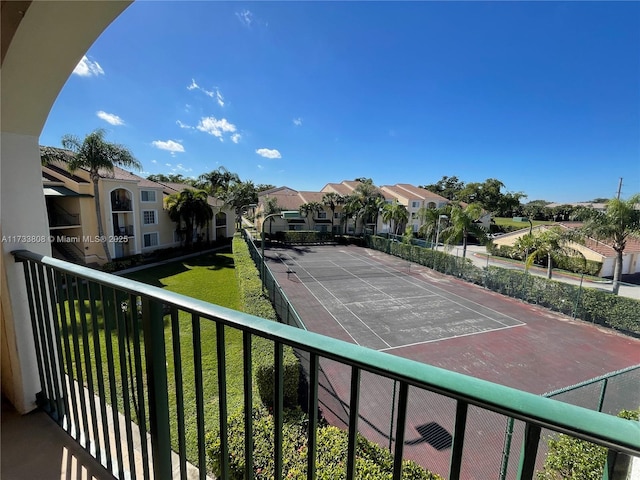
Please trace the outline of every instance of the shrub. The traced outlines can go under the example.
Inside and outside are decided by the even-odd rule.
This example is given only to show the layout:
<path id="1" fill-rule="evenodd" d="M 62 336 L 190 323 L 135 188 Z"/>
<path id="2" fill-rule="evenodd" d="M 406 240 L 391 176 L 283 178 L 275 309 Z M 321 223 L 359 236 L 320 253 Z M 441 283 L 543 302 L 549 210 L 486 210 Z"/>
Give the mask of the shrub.
<path id="1" fill-rule="evenodd" d="M 301 480 L 306 479 L 307 455 L 307 417 L 298 409 L 285 411 L 283 430 L 283 478 Z M 318 480 L 334 480 L 345 477 L 347 458 L 348 434 L 336 427 L 320 425 L 317 430 L 317 447 L 316 470 Z M 254 466 L 254 480 L 272 479 L 274 474 L 273 453 L 274 418 L 262 407 L 255 407 L 252 413 L 254 450 L 253 454 Z M 356 457 L 356 479 L 387 480 L 392 478 L 393 456 L 388 451 L 358 435 Z M 244 433 L 244 415 L 242 410 L 230 416 L 228 424 L 230 479 L 238 480 L 244 478 L 244 460 L 245 456 Z M 220 477 L 221 448 L 219 434 L 212 431 L 207 437 L 207 452 L 209 464 L 215 474 Z M 442 478 L 409 461 L 403 461 L 403 478 L 411 480 L 438 480 Z"/>
<path id="2" fill-rule="evenodd" d="M 249 314 L 276 321 L 276 313 L 267 296 L 263 293 L 262 286 L 258 271 L 250 255 L 246 242 L 239 235 L 233 238 L 234 265 L 239 286 L 243 311 Z M 273 341 L 258 337 L 254 337 L 252 344 L 253 369 L 256 383 L 261 400 L 267 405 L 272 405 L 273 399 L 275 373 Z M 286 405 L 292 406 L 297 404 L 298 394 L 298 387 L 300 380 L 300 364 L 291 347 L 285 347 L 283 357 L 284 379 L 284 401 Z"/>
<path id="3" fill-rule="evenodd" d="M 601 480 L 607 456 L 607 448 L 563 434 L 555 436 L 547 439 L 549 449 L 543 469 L 536 474 L 538 480 Z M 623 410 L 618 414 L 620 418 L 638 421 L 640 410 L 636 411 Z"/>
<path id="4" fill-rule="evenodd" d="M 286 243 L 297 244 L 322 243 L 332 241 L 333 239 L 331 232 L 307 231 L 284 231 L 282 240 Z"/>

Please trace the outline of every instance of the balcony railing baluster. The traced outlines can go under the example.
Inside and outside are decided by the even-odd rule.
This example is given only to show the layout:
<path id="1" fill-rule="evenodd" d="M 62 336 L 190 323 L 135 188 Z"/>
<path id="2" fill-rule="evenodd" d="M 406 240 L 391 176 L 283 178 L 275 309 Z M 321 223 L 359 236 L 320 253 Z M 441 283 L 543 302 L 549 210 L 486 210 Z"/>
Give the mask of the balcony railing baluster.
<path id="1" fill-rule="evenodd" d="M 128 362 L 132 360 L 128 357 L 125 342 L 129 343 L 129 332 L 125 322 L 127 322 L 126 313 L 129 307 L 125 302 L 127 297 L 121 292 L 117 292 L 115 305 L 117 309 L 115 313 L 117 332 L 118 348 L 120 368 L 120 378 L 122 389 L 123 408 L 125 424 L 125 430 L 129 463 L 129 471 L 134 473 L 136 469 L 133 443 L 133 438 L 131 408 L 129 381 Z"/>
<path id="2" fill-rule="evenodd" d="M 357 439 L 358 429 L 359 409 L 360 383 L 361 369 L 352 365 L 351 374 L 351 384 L 349 408 L 349 426 L 348 441 L 347 464 L 346 476 L 347 480 L 351 480 L 355 478 Z"/>
<path id="3" fill-rule="evenodd" d="M 244 375 L 243 379 L 244 413 L 245 439 L 245 478 L 251 478 L 253 474 L 253 391 L 252 344 L 252 336 L 248 331 L 243 331 L 243 363 Z"/>
<path id="4" fill-rule="evenodd" d="M 177 387 L 183 385 L 180 334 L 178 311 L 175 307 L 171 307 L 171 327 L 173 352 L 174 378 L 176 386 L 176 410 L 178 438 L 178 451 L 180 467 L 180 480 L 186 480 L 187 476 L 186 446 L 185 431 L 184 402 L 183 388 Z"/>
<path id="5" fill-rule="evenodd" d="M 283 438 L 283 409 L 284 387 L 284 351 L 282 342 L 274 341 L 274 348 L 275 375 L 274 390 L 274 403 L 273 407 L 274 425 L 274 479 L 279 480 L 282 478 L 283 458 L 282 452 Z"/>
<path id="6" fill-rule="evenodd" d="M 137 401 L 137 420 L 140 437 L 140 442 L 141 446 L 143 475 L 144 480 L 150 480 L 149 457 L 147 438 L 147 420 L 145 404 L 146 398 L 142 365 L 143 361 L 140 344 L 141 338 L 140 334 L 139 317 L 140 313 L 138 310 L 139 301 L 141 307 L 141 298 L 131 294 L 130 297 L 130 311 L 132 319 L 133 331 L 133 340 L 135 363 L 135 370 Z"/>
<path id="7" fill-rule="evenodd" d="M 219 423 L 220 429 L 219 434 L 221 438 L 228 438 L 227 418 L 226 361 L 225 334 L 225 329 L 224 325 L 220 323 L 216 323 L 216 349 L 217 359 L 218 387 Z M 228 458 L 229 454 L 228 447 L 224 441 L 222 447 L 222 471 L 221 476 L 224 478 L 229 478 L 229 465 Z M 201 463 L 200 473 L 203 480 L 206 473 L 206 462 L 202 465 Z"/>
<path id="8" fill-rule="evenodd" d="M 206 462 L 205 445 L 205 430 L 204 407 L 204 396 L 203 383 L 202 360 L 201 325 L 201 318 L 197 314 L 192 314 L 193 355 L 195 384 L 196 408 L 197 415 L 196 419 L 197 423 L 198 453 L 198 466 L 200 469 L 200 479 L 204 480 Z"/>
<path id="9" fill-rule="evenodd" d="M 461 471 L 462 459 L 465 434 L 467 422 L 468 403 L 458 399 L 456 407 L 456 414 L 454 432 L 452 440 L 452 449 L 450 469 L 449 480 L 459 480 Z"/>
<path id="10" fill-rule="evenodd" d="M 394 459 L 393 476 L 393 480 L 401 480 L 403 467 L 402 462 L 404 457 L 403 452 L 405 440 L 405 436 L 408 396 L 408 384 L 405 382 L 401 382 L 399 391 L 396 424 L 396 431 Z"/>
<path id="11" fill-rule="evenodd" d="M 518 477 L 519 480 L 524 480 L 533 478 L 534 471 L 537 452 L 541 431 L 541 427 L 527 422 L 525 429 L 519 468 Z"/>
<path id="12" fill-rule="evenodd" d="M 53 395 L 56 408 L 55 414 L 53 417 L 60 425 L 68 410 L 65 403 L 64 386 L 64 382 L 61 376 L 62 367 L 64 363 L 62 353 L 62 344 L 60 334 L 58 312 L 58 300 L 60 293 L 60 289 L 55 287 L 55 273 L 52 268 L 47 268 L 47 282 L 50 295 L 49 307 L 52 317 L 51 321 L 47 326 L 47 330 L 50 336 L 51 348 L 50 346 L 51 364 L 57 366 L 51 372 L 51 376 L 54 386 Z"/>
<path id="13" fill-rule="evenodd" d="M 309 384 L 308 431 L 308 447 L 307 480 L 315 480 L 316 476 L 316 466 L 317 438 L 318 414 L 318 402 L 319 358 L 315 353 L 310 353 L 309 362 Z"/>
<path id="14" fill-rule="evenodd" d="M 171 446 L 171 440 L 169 420 L 169 411 L 165 341 L 162 310 L 162 304 L 157 300 L 143 295 L 142 300 L 142 318 L 147 376 L 147 382 L 149 394 L 149 417 L 154 470 L 154 478 L 163 479 L 172 477 Z"/>

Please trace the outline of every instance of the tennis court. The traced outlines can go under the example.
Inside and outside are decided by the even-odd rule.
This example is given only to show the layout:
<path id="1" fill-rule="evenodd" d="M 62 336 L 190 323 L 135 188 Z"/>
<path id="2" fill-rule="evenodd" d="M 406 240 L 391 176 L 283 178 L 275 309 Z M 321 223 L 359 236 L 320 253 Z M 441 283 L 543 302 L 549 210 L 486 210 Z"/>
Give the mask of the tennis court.
<path id="1" fill-rule="evenodd" d="M 308 329 L 312 331 L 537 394 L 572 385 L 637 363 L 640 340 L 530 305 L 378 251 L 351 246 L 307 246 L 269 249 L 265 252 L 267 265 Z M 411 389 L 406 424 L 409 439 L 405 444 L 404 455 L 439 474 L 447 475 L 450 458 L 450 437 L 454 429 L 455 403 L 437 394 Z M 499 414 L 486 414 L 473 407 L 469 411 L 461 478 L 482 480 L 499 477 L 507 419 Z M 395 383 L 363 371 L 359 405 L 359 431 L 369 439 L 390 449 L 394 439 L 390 426 L 396 399 Z M 351 370 L 323 357 L 320 362 L 320 409 L 330 424 L 348 428 Z M 506 478 L 514 478 L 524 429 L 519 425 L 513 435 L 513 445 Z M 609 398 L 622 401 L 610 409 L 612 414 L 637 397 L 637 385 L 627 399 L 612 391 Z M 545 458 L 541 453 L 537 466 Z"/>
<path id="2" fill-rule="evenodd" d="M 288 281 L 300 282 L 355 343 L 377 350 L 391 350 L 396 348 L 523 326 L 523 322 L 487 307 L 440 288 L 434 282 L 425 282 L 423 276 L 428 274 L 428 269 L 391 257 L 384 264 L 369 250 L 358 251 L 339 247 L 313 247 L 313 249 L 286 249 L 270 251 L 272 260 L 268 267 L 274 271 L 288 271 Z"/>

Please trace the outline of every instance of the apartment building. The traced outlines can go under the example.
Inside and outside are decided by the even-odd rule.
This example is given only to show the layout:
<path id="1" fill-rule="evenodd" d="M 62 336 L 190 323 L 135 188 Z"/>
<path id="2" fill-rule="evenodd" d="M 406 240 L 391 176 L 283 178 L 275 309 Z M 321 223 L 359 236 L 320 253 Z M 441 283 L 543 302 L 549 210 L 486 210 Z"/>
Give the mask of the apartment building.
<path id="1" fill-rule="evenodd" d="M 163 184 L 151 181 L 116 166 L 113 171 L 101 171 L 98 186 L 100 210 L 104 234 L 111 258 L 115 259 L 181 245 L 183 239 L 164 207 L 164 200 L 167 196 L 192 187 L 184 184 Z M 63 162 L 55 162 L 41 167 L 53 255 L 76 263 L 100 265 L 108 261 L 99 235 L 94 189 L 87 170 L 79 169 L 72 173 L 68 172 Z M 208 226 L 198 230 L 194 239 L 213 241 L 231 235 L 234 230 L 232 211 L 222 201 L 209 196 L 209 203 L 214 213 L 214 220 Z"/>

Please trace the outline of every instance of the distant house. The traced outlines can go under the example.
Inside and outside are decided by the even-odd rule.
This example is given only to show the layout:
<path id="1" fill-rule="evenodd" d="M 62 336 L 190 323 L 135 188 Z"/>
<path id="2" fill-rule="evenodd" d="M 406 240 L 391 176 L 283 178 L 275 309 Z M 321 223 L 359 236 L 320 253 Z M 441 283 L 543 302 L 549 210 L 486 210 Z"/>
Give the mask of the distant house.
<path id="1" fill-rule="evenodd" d="M 387 198 L 393 198 L 406 207 L 409 214 L 409 225 L 412 226 L 413 232 L 417 232 L 421 225 L 421 223 L 418 212 L 421 208 L 433 209 L 440 208 L 448 204 L 449 200 L 428 190 L 408 184 L 396 184 L 394 185 L 386 185 L 379 188 Z"/>
<path id="2" fill-rule="evenodd" d="M 584 244 L 572 243 L 570 247 L 580 252 L 589 260 L 602 263 L 602 267 L 599 273 L 600 277 L 612 277 L 614 272 L 615 261 L 617 254 L 613 248 L 605 242 L 599 241 L 591 238 L 587 238 Z M 532 228 L 528 227 L 498 237 L 493 240 L 494 246 L 513 246 L 519 238 L 532 232 L 543 231 L 553 226 L 559 226 L 565 229 L 572 229 L 577 228 L 582 224 L 579 222 L 564 222 L 551 225 L 540 225 Z M 632 274 L 640 272 L 640 239 L 629 236 L 623 256 L 623 263 L 622 274 Z"/>
<path id="3" fill-rule="evenodd" d="M 157 249 L 179 246 L 181 241 L 180 236 L 176 234 L 176 225 L 169 217 L 164 207 L 164 197 L 185 188 L 193 188 L 188 185 L 156 183 L 115 166 L 113 172 L 101 171 L 98 185 L 103 228 L 110 254 L 113 259 L 152 252 Z M 53 162 L 42 166 L 42 180 L 54 256 L 81 264 L 102 264 L 106 262 L 104 250 L 99 238 L 93 186 L 87 170 L 79 169 L 72 174 L 68 172 L 64 162 Z M 209 232 L 203 233 L 211 240 L 232 235 L 234 231 L 233 215 L 219 200 L 209 197 L 209 203 L 214 209 L 215 221 L 210 226 Z"/>

